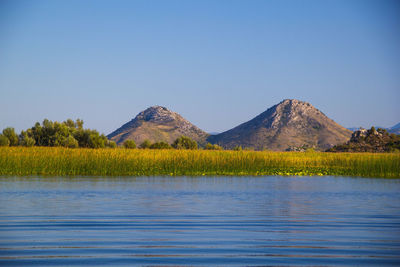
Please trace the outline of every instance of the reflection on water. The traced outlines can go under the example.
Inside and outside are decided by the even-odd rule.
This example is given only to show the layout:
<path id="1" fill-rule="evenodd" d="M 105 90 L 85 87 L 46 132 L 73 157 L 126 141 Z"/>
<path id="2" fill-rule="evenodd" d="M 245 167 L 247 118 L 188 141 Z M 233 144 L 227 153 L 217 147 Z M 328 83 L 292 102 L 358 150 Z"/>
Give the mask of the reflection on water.
<path id="1" fill-rule="evenodd" d="M 0 266 L 37 266 L 148 265 L 369 265 L 400 265 L 400 180 L 336 177 L 213 177 L 191 178 L 187 177 L 99 178 L 24 178 L 2 177 L 0 181 Z"/>

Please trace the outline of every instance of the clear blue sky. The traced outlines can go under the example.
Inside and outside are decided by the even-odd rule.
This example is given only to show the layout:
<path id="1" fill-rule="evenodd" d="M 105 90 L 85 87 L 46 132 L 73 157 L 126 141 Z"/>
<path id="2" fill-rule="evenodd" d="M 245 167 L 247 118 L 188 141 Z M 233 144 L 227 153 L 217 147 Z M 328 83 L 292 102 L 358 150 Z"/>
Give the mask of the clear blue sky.
<path id="1" fill-rule="evenodd" d="M 127 1 L 35 1 L 1 0 L 0 5 L 0 130 L 10 125 L 21 131 L 46 118 L 61 121 L 70 118 L 82 118 L 86 126 L 107 134 L 131 119 L 140 111 L 152 105 L 162 105 L 179 113 L 204 130 L 221 132 L 252 118 L 283 99 L 294 98 L 309 102 L 345 127 L 379 125 L 388 127 L 400 122 L 400 1 L 371 0 L 331 0 L 275 1 L 235 0 Z"/>

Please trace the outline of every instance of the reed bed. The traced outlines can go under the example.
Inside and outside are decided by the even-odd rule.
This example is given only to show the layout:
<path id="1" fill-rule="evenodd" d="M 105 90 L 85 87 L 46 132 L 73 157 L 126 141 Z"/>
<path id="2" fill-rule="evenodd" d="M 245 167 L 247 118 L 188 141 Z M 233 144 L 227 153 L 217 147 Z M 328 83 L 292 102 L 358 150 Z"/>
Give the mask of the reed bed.
<path id="1" fill-rule="evenodd" d="M 245 151 L 178 150 L 118 149 L 75 149 L 48 147 L 34 147 L 30 148 L 18 147 L 2 147 L 0 151 L 0 176 L 29 176 L 33 175 L 48 176 L 180 176 L 226 175 L 239 176 L 249 175 L 253 176 L 262 175 L 295 175 L 310 176 L 335 175 L 373 177 L 400 178 L 400 153 L 342 153 L 300 152 L 269 152 Z"/>

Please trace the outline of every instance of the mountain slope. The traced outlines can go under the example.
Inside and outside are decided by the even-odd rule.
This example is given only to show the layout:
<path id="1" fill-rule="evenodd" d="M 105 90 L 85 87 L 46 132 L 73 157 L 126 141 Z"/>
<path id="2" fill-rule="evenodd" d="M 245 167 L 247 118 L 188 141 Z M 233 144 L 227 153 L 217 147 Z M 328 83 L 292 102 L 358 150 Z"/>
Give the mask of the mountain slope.
<path id="1" fill-rule="evenodd" d="M 397 124 L 387 130 L 391 133 L 394 133 L 399 135 L 400 133 L 400 123 Z"/>
<path id="2" fill-rule="evenodd" d="M 113 132 L 107 136 L 111 140 L 115 141 L 117 144 L 121 144 L 126 140 L 134 140 L 136 144 L 140 144 L 147 139 L 153 142 L 165 141 L 170 144 L 177 138 L 183 135 L 187 136 L 195 140 L 200 144 L 204 144 L 208 134 L 192 124 L 177 113 L 171 111 L 164 107 L 158 106 L 153 106 L 139 113 L 136 117 Z"/>
<path id="3" fill-rule="evenodd" d="M 287 99 L 265 111 L 253 119 L 223 133 L 209 137 L 208 141 L 222 146 L 231 149 L 237 146 L 252 148 L 258 150 L 267 149 L 283 151 L 286 150 L 299 150 L 304 148 L 313 147 L 319 150 L 324 150 L 334 145 L 343 143 L 349 140 L 352 132 L 336 123 L 310 104 L 299 100 Z"/>

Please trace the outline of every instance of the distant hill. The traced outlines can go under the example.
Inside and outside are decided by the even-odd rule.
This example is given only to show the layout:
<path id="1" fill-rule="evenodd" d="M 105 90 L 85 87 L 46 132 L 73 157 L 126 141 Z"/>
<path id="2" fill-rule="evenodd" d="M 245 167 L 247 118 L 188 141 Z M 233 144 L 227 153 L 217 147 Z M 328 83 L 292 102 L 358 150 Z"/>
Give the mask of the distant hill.
<path id="1" fill-rule="evenodd" d="M 195 140 L 199 143 L 204 145 L 205 141 L 209 134 L 203 131 L 185 119 L 177 113 L 171 111 L 164 107 L 158 106 L 153 106 L 139 113 L 136 117 L 119 128 L 107 136 L 110 139 L 120 145 L 126 140 L 134 140 L 137 145 L 141 144 L 144 140 L 148 139 L 152 142 L 164 141 L 170 144 L 179 137 L 183 135 L 187 136 Z"/>
<path id="2" fill-rule="evenodd" d="M 400 129 L 400 123 L 397 124 L 390 128 L 393 129 Z"/>
<path id="3" fill-rule="evenodd" d="M 343 144 L 337 145 L 327 150 L 329 152 L 391 152 L 400 150 L 400 135 L 389 133 L 386 129 L 380 128 L 376 130 L 374 127 L 369 130 L 363 129 L 358 130 L 353 133 L 350 140 Z"/>
<path id="4" fill-rule="evenodd" d="M 259 150 L 266 149 L 283 151 L 286 150 L 303 150 L 307 148 L 314 148 L 320 150 L 324 150 L 338 144 L 344 143 L 349 140 L 352 132 L 336 123 L 310 104 L 306 102 L 293 99 L 287 99 L 272 107 L 251 120 L 223 133 L 209 137 L 208 141 L 222 146 L 229 149 L 239 146 Z"/>
<path id="5" fill-rule="evenodd" d="M 349 127 L 351 128 L 346 128 L 349 130 L 353 132 L 358 130 L 361 128 L 359 127 Z"/>
<path id="6" fill-rule="evenodd" d="M 391 133 L 400 134 L 400 123 L 397 124 L 387 130 Z"/>

